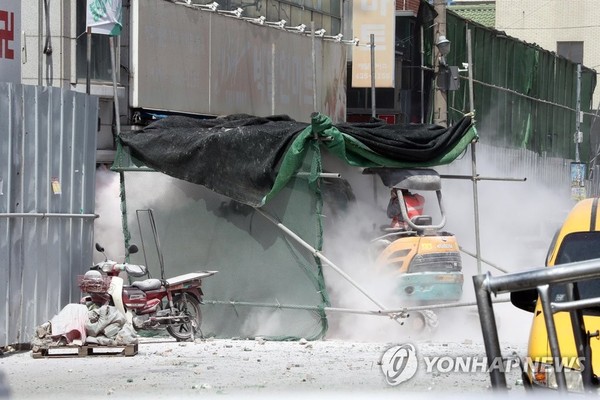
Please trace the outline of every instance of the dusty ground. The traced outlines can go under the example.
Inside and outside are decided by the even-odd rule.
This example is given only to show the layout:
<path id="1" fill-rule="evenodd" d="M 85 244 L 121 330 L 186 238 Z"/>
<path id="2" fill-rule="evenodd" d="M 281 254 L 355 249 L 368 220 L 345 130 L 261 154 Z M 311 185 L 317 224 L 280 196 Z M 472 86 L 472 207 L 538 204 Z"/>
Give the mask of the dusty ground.
<path id="1" fill-rule="evenodd" d="M 439 328 L 428 334 L 411 334 L 387 318 L 346 315 L 331 316 L 327 339 L 316 341 L 277 342 L 258 340 L 200 339 L 193 342 L 179 343 L 167 336 L 140 339 L 137 355 L 130 357 L 100 356 L 33 359 L 31 352 L 12 352 L 0 357 L 0 400 L 2 396 L 2 374 L 11 390 L 11 399 L 88 399 L 103 398 L 134 399 L 138 398 L 171 399 L 206 397 L 231 397 L 290 398 L 311 396 L 319 398 L 379 398 L 410 394 L 412 398 L 478 398 L 491 395 L 489 374 L 480 369 L 470 372 L 435 369 L 427 370 L 427 360 L 442 358 L 448 363 L 462 357 L 463 361 L 478 358 L 480 365 L 485 353 L 476 307 L 440 311 Z M 510 356 L 513 352 L 525 356 L 531 316 L 506 303 L 495 306 L 503 356 Z M 381 367 L 387 349 L 402 344 L 413 344 L 417 355 L 417 371 L 412 378 L 395 386 L 388 384 Z M 510 396 L 519 398 L 525 396 L 518 368 L 514 368 L 507 375 Z"/>
<path id="2" fill-rule="evenodd" d="M 309 342 L 272 342 L 257 340 L 229 340 L 213 339 L 182 343 L 165 338 L 141 338 L 138 355 L 130 357 L 111 357 L 96 355 L 83 358 L 55 358 L 33 359 L 30 352 L 17 352 L 0 357 L 0 371 L 4 372 L 13 399 L 120 398 L 177 398 L 227 396 L 293 397 L 313 393 L 318 397 L 364 397 L 397 395 L 398 391 L 417 393 L 426 397 L 462 397 L 466 394 L 490 394 L 489 376 L 485 373 L 441 372 L 428 373 L 421 359 L 426 356 L 485 356 L 483 344 L 467 341 L 460 343 L 447 343 L 430 341 L 414 342 L 420 361 L 416 375 L 411 379 L 393 387 L 386 383 L 380 364 L 384 350 L 397 343 L 371 343 L 328 340 Z M 506 378 L 513 394 L 522 394 L 518 371 L 514 370 Z M 504 352 L 524 350 L 509 344 L 502 347 Z"/>

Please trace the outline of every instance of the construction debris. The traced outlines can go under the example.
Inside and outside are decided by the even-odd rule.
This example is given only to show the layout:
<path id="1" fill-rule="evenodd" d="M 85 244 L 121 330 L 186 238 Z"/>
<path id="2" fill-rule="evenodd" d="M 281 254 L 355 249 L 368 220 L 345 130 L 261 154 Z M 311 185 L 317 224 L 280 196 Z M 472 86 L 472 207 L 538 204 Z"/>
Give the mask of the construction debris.
<path id="1" fill-rule="evenodd" d="M 54 317 L 36 328 L 34 337 L 31 343 L 32 349 L 32 356 L 36 358 L 56 356 L 64 357 L 96 355 L 122 355 L 131 356 L 137 354 L 137 335 L 125 316 L 115 307 L 107 305 L 89 310 L 84 304 L 68 304 Z"/>

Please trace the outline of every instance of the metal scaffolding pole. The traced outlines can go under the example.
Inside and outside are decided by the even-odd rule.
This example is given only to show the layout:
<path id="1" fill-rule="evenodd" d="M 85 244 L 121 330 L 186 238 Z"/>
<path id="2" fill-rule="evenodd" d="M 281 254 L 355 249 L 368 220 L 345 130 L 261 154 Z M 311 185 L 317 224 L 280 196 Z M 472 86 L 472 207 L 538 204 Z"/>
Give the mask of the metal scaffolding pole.
<path id="1" fill-rule="evenodd" d="M 97 214 L 85 214 L 63 213 L 0 213 L 0 218 L 39 218 L 43 219 L 48 218 L 71 218 L 78 219 L 76 218 L 85 219 L 94 219 L 100 216 Z"/>
<path id="2" fill-rule="evenodd" d="M 371 114 L 372 118 L 376 118 L 376 98 L 375 65 L 375 43 L 374 34 L 370 34 L 370 51 L 371 73 L 371 102 L 372 110 Z"/>
<path id="3" fill-rule="evenodd" d="M 487 358 L 487 364 L 489 371 L 492 386 L 495 390 L 500 389 L 507 392 L 507 387 L 506 378 L 503 372 L 497 368 L 489 368 L 494 362 L 502 358 L 499 342 L 498 334 L 491 296 L 486 286 L 487 279 L 487 275 L 477 275 L 472 277 L 475 287 L 475 293 L 483 335 L 484 342 Z"/>
<path id="4" fill-rule="evenodd" d="M 327 264 L 357 289 L 383 312 L 386 308 L 383 304 L 372 296 L 361 286 L 346 273 L 316 249 L 309 244 L 288 228 L 265 211 L 255 207 L 255 210 L 275 225 L 298 243 L 308 250 L 316 257 Z"/>
<path id="5" fill-rule="evenodd" d="M 554 313 L 562 311 L 576 311 L 575 320 L 580 321 L 582 316 L 577 314 L 583 308 L 600 304 L 600 297 L 582 300 L 578 300 L 576 296 L 569 295 L 566 302 L 554 303 L 550 300 L 548 287 L 552 284 L 568 284 L 593 279 L 597 279 L 600 274 L 600 260 L 596 259 L 586 261 L 564 264 L 550 268 L 544 267 L 536 269 L 493 277 L 489 274 L 485 275 L 478 275 L 473 277 L 478 308 L 488 363 L 501 358 L 501 354 L 491 299 L 491 294 L 499 294 L 527 290 L 536 289 L 539 293 L 547 329 L 548 341 L 553 359 L 561 356 L 557 332 L 554 323 Z M 490 368 L 489 372 L 493 389 L 506 389 L 506 379 L 503 371 L 498 368 Z M 585 327 L 580 324 L 572 324 L 574 338 L 585 337 Z M 557 371 L 557 385 L 560 391 L 566 391 L 566 380 L 563 372 Z M 585 371 L 592 368 L 591 359 L 584 357 L 581 361 L 581 370 Z M 587 389 L 592 385 L 584 380 L 584 385 Z M 583 331 L 577 333 L 578 328 Z"/>

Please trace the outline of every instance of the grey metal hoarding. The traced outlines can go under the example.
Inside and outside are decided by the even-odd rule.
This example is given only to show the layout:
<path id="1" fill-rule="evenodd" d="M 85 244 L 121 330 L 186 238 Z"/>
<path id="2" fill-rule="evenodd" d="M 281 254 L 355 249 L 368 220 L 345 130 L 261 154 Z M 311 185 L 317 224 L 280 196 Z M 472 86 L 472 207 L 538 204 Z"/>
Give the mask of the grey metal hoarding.
<path id="1" fill-rule="evenodd" d="M 36 326 L 50 319 L 67 304 L 78 300 L 79 292 L 75 284 L 76 275 L 83 273 L 92 261 L 93 226 L 95 203 L 95 162 L 98 98 L 58 88 L 31 86 L 0 82 L 0 347 L 12 344 L 29 342 Z"/>
<path id="2" fill-rule="evenodd" d="M 345 120 L 346 44 L 315 38 L 315 64 L 312 60 L 312 41 L 310 36 L 252 23 L 241 18 L 230 17 L 161 0 L 134 1 L 132 3 L 132 73 L 131 106 L 137 108 L 215 115 L 242 113 L 258 115 L 286 114 L 300 121 L 308 121 L 315 108 L 313 102 L 313 79 L 316 71 L 316 110 L 331 116 L 337 122 Z"/>

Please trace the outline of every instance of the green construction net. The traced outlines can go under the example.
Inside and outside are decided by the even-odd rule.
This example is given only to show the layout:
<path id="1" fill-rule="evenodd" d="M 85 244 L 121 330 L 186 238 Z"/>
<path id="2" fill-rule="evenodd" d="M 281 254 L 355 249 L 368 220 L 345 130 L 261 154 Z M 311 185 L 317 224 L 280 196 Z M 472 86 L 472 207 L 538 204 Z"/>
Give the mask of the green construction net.
<path id="1" fill-rule="evenodd" d="M 204 336 L 249 338 L 262 337 L 273 340 L 318 339 L 327 331 L 327 321 L 323 308 L 329 304 L 320 263 L 312 254 L 253 208 L 194 184 L 172 178 L 156 172 L 125 172 L 125 194 L 127 201 L 128 220 L 127 229 L 132 243 L 143 244 L 144 251 L 132 256 L 131 262 L 147 263 L 153 277 L 160 277 L 159 259 L 148 213 L 140 210 L 152 209 L 163 258 L 166 278 L 199 270 L 218 270 L 217 274 L 203 281 L 204 298 L 202 332 Z M 309 150 L 300 170 L 309 173 L 304 177 L 294 178 L 261 210 L 275 218 L 314 248 L 321 248 L 322 234 L 320 212 L 322 201 L 315 177 L 319 168 L 318 148 Z"/>
<path id="2" fill-rule="evenodd" d="M 202 309 L 203 319 L 201 329 L 204 336 L 239 338 L 262 337 L 273 340 L 318 339 L 326 333 L 329 324 L 324 309 L 330 305 L 320 258 L 315 253 L 323 249 L 323 224 L 322 213 L 324 200 L 338 202 L 337 209 L 352 199 L 351 190 L 339 179 L 328 180 L 322 177 L 322 151 L 328 151 L 352 167 L 382 166 L 395 167 L 431 166 L 448 163 L 458 157 L 477 136 L 472 123 L 467 123 L 463 132 L 448 150 L 433 159 L 420 162 L 409 162 L 382 156 L 354 137 L 338 130 L 326 116 L 315 115 L 312 124 L 297 132 L 277 164 L 274 181 L 262 195 L 261 206 L 245 204 L 234 199 L 246 196 L 231 192 L 232 184 L 227 189 L 232 196 L 226 196 L 204 186 L 168 176 L 144 165 L 151 165 L 156 170 L 158 165 L 148 160 L 141 162 L 132 155 L 132 150 L 120 145 L 113 169 L 121 173 L 125 239 L 140 245 L 144 251 L 132 256 L 130 262 L 147 264 L 153 277 L 160 277 L 160 260 L 157 249 L 162 253 L 166 278 L 185 273 L 203 270 L 216 270 L 220 272 L 203 281 L 204 303 Z M 149 208 L 154 219 L 159 242 L 155 243 L 149 216 Z"/>

